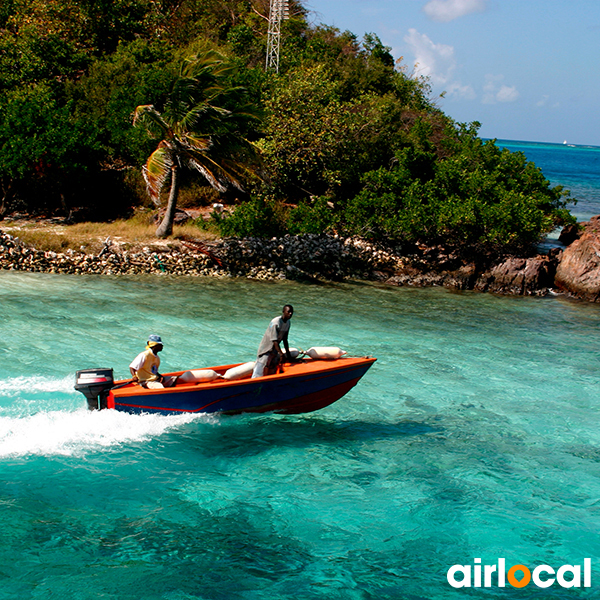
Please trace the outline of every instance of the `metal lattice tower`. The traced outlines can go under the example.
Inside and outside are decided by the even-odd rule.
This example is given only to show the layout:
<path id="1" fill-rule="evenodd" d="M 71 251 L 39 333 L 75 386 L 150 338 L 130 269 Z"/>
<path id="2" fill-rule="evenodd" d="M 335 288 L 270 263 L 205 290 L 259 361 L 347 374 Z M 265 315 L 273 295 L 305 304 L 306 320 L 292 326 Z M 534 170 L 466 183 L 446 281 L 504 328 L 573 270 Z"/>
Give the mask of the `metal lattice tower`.
<path id="1" fill-rule="evenodd" d="M 285 19 L 289 19 L 289 0 L 270 0 L 270 4 L 269 25 L 267 47 L 266 65 L 266 69 L 274 69 L 278 74 L 279 64 L 279 54 L 281 30 L 281 21 Z"/>

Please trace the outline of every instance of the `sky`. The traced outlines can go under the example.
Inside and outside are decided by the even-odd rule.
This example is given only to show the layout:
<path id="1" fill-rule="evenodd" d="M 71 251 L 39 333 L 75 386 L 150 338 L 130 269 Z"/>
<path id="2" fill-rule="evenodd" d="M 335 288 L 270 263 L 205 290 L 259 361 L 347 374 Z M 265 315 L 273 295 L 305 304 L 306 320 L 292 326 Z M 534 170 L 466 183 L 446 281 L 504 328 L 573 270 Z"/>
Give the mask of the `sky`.
<path id="1" fill-rule="evenodd" d="M 436 104 L 455 121 L 469 123 L 475 121 L 481 122 L 480 136 L 487 138 L 600 146 L 600 0 L 307 0 L 303 5 L 311 11 L 310 19 L 315 25 L 320 23 L 351 31 L 361 39 L 365 33 L 375 33 L 409 75 L 428 76 Z"/>

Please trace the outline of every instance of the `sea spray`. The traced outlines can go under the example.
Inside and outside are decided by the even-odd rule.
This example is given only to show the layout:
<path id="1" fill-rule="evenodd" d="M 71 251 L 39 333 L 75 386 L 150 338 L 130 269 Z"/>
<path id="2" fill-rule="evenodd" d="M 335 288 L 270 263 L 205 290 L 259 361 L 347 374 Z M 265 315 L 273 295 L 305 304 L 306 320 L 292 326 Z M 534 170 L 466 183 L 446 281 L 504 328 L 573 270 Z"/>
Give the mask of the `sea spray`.
<path id="1" fill-rule="evenodd" d="M 23 376 L 0 380 L 0 397 L 11 397 L 20 396 L 25 393 L 33 395 L 41 393 L 44 394 L 60 392 L 61 393 L 70 393 L 73 389 L 74 374 L 59 378 L 48 377 L 32 375 L 27 377 Z"/>
<path id="2" fill-rule="evenodd" d="M 54 456 L 58 455 L 80 457 L 90 453 L 117 447 L 123 444 L 145 441 L 159 436 L 184 424 L 200 420 L 204 422 L 219 423 L 215 417 L 188 414 L 172 416 L 150 415 L 131 415 L 114 411 L 92 411 L 82 408 L 75 411 L 49 411 L 18 418 L 0 416 L 0 458 L 33 455 Z"/>

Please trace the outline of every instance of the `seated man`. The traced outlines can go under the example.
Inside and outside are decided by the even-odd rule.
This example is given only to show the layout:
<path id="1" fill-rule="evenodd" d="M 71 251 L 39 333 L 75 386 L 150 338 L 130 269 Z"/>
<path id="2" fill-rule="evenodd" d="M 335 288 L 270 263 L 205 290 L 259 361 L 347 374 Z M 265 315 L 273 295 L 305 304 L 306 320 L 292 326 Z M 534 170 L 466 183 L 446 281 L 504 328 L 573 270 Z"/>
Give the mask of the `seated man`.
<path id="1" fill-rule="evenodd" d="M 158 354 L 163 348 L 163 344 L 160 336 L 156 335 L 150 335 L 147 344 L 146 349 L 137 356 L 129 366 L 133 379 L 140 383 L 144 387 L 150 389 L 158 389 L 175 385 L 177 377 L 165 377 L 159 374 L 160 359 Z"/>
<path id="2" fill-rule="evenodd" d="M 288 334 L 290 327 L 290 320 L 293 315 L 293 307 L 288 304 L 283 307 L 282 315 L 273 319 L 270 323 L 262 339 L 258 349 L 256 364 L 253 371 L 252 378 L 260 377 L 264 375 L 268 375 L 276 372 L 278 364 L 283 361 L 283 353 L 280 347 L 280 343 L 283 342 L 285 348 L 287 361 L 292 363 L 288 342 Z"/>

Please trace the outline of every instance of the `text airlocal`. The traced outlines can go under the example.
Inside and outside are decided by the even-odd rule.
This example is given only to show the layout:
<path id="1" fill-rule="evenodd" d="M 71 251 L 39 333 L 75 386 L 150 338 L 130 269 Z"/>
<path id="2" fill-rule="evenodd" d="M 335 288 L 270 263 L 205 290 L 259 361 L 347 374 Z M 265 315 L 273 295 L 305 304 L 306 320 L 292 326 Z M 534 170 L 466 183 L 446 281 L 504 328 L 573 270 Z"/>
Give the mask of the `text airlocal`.
<path id="1" fill-rule="evenodd" d="M 533 570 L 522 564 L 511 565 L 507 571 L 505 558 L 499 558 L 497 564 L 481 564 L 481 558 L 474 558 L 474 565 L 453 565 L 447 572 L 448 583 L 454 588 L 473 587 L 491 587 L 495 584 L 499 587 L 505 587 L 509 585 L 516 588 L 523 588 L 531 582 L 540 588 L 548 588 L 556 583 L 564 588 L 582 588 L 582 570 L 583 572 L 583 587 L 591 587 L 591 558 L 585 558 L 583 566 L 566 564 L 561 566 L 557 569 L 545 564 L 536 566 Z"/>

